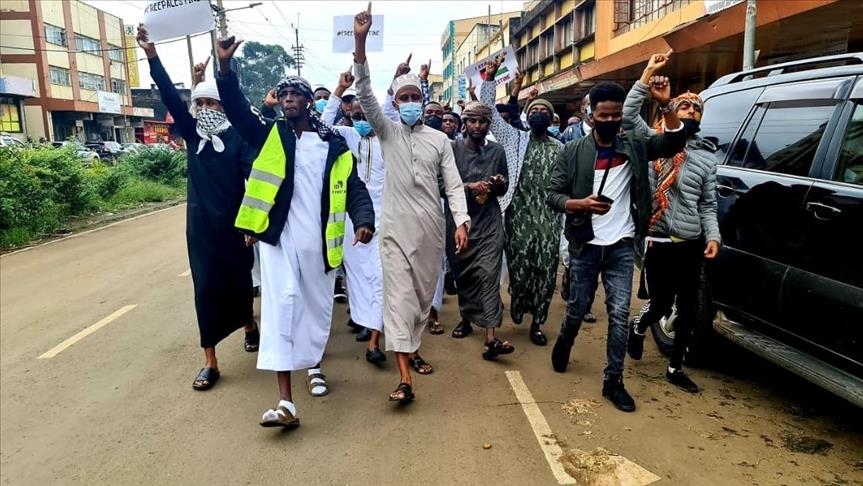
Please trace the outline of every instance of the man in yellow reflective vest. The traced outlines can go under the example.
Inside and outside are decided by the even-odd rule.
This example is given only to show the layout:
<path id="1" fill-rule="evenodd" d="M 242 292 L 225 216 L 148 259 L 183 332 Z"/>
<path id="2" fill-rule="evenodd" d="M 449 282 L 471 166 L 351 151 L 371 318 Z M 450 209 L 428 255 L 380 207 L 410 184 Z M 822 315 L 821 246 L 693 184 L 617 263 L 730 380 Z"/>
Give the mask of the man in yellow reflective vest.
<path id="1" fill-rule="evenodd" d="M 355 171 L 355 161 L 345 141 L 320 120 L 314 110 L 312 89 L 306 79 L 291 75 L 276 86 L 276 94 L 284 116 L 277 120 L 267 120 L 252 111 L 230 66 L 230 60 L 241 42 L 232 36 L 218 42 L 219 73 L 217 83 L 227 117 L 247 143 L 260 151 L 253 164 L 246 190 L 235 224 L 246 235 L 249 242 L 260 240 L 262 283 L 261 318 L 261 337 L 257 368 L 277 372 L 280 400 L 277 406 L 265 412 L 260 423 L 266 427 L 296 427 L 299 423 L 291 391 L 291 371 L 308 369 L 307 383 L 310 393 L 318 397 L 329 392 L 319 367 L 329 335 L 333 305 L 334 269 L 342 264 L 346 213 L 350 215 L 355 229 L 353 244 L 369 242 L 374 234 L 374 207 L 365 186 Z"/>

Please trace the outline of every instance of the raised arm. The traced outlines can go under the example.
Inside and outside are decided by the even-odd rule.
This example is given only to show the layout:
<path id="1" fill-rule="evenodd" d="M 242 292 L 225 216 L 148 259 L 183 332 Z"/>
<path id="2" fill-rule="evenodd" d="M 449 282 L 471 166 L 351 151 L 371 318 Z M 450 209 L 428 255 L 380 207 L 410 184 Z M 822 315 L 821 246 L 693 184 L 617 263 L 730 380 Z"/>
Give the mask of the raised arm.
<path id="1" fill-rule="evenodd" d="M 366 117 L 376 134 L 383 140 L 389 138 L 394 128 L 393 122 L 386 118 L 373 92 L 370 79 L 370 73 L 366 56 L 366 39 L 372 23 L 371 8 L 370 2 L 368 9 L 355 15 L 354 26 L 355 47 L 354 56 L 354 70 L 356 78 L 357 94 Z"/>
<path id="2" fill-rule="evenodd" d="M 268 121 L 252 110 L 248 101 L 241 91 L 236 73 L 231 70 L 230 61 L 242 41 L 236 41 L 233 35 L 225 39 L 220 39 L 217 43 L 217 51 L 219 66 L 219 72 L 216 80 L 222 104 L 226 115 L 231 124 L 240 134 L 243 139 L 253 148 L 259 150 L 266 140 L 272 127 L 273 121 Z"/>
<path id="3" fill-rule="evenodd" d="M 520 136 L 519 130 L 503 120 L 497 110 L 493 108 L 492 113 L 490 129 L 498 143 L 505 146 L 512 140 Z M 496 87 L 494 81 L 484 81 L 480 89 L 480 100 L 484 105 L 495 107 L 495 99 Z"/>
<path id="4" fill-rule="evenodd" d="M 651 96 L 660 104 L 660 110 L 663 114 L 665 128 L 662 134 L 650 136 L 647 142 L 647 160 L 653 160 L 660 158 L 669 158 L 682 151 L 686 143 L 686 134 L 676 112 L 670 107 L 670 84 L 667 77 L 659 76 L 652 76 L 648 84 Z"/>
<path id="5" fill-rule="evenodd" d="M 628 94 L 623 107 L 623 123 L 622 125 L 624 130 L 633 130 L 637 133 L 643 136 L 648 136 L 653 135 L 657 132 L 650 127 L 641 116 L 641 109 L 644 102 L 650 98 L 648 86 L 640 81 L 637 81 Z"/>
<path id="6" fill-rule="evenodd" d="M 174 124 L 179 130 L 181 136 L 187 141 L 195 132 L 196 121 L 189 112 L 189 107 L 182 99 L 157 55 L 155 44 L 149 41 L 147 30 L 140 24 L 137 31 L 138 45 L 145 51 L 150 68 L 150 74 L 159 89 L 160 98 L 167 108 L 174 120 Z"/>

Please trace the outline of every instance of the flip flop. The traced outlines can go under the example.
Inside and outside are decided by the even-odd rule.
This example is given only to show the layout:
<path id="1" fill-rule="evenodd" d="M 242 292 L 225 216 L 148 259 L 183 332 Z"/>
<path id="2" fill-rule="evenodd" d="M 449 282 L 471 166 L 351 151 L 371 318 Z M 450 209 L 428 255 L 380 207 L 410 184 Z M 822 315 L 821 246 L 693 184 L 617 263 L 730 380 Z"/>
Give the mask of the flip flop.
<path id="1" fill-rule="evenodd" d="M 220 373 L 217 369 L 205 367 L 201 369 L 192 385 L 195 390 L 200 391 L 205 391 L 211 389 L 220 378 Z"/>

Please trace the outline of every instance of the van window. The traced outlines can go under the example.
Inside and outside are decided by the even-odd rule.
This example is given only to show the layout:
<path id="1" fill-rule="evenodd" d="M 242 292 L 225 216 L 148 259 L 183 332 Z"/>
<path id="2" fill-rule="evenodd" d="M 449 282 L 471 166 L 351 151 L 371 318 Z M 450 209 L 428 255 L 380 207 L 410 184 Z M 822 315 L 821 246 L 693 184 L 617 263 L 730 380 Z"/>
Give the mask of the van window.
<path id="1" fill-rule="evenodd" d="M 759 107 L 759 111 L 765 109 L 763 117 L 753 116 L 743 134 L 733 150 L 734 156 L 728 164 L 742 167 L 800 176 L 808 176 L 817 150 L 822 138 L 827 124 L 835 110 L 835 101 L 823 102 L 812 101 L 772 103 Z"/>
<path id="2" fill-rule="evenodd" d="M 857 103 L 839 154 L 839 162 L 837 166 L 837 170 L 834 176 L 834 180 L 859 185 L 863 185 L 863 105 Z"/>
<path id="3" fill-rule="evenodd" d="M 710 98 L 705 103 L 700 135 L 716 144 L 719 149 L 716 160 L 724 160 L 730 144 L 761 92 L 763 88 L 754 88 L 747 90 L 732 92 Z"/>

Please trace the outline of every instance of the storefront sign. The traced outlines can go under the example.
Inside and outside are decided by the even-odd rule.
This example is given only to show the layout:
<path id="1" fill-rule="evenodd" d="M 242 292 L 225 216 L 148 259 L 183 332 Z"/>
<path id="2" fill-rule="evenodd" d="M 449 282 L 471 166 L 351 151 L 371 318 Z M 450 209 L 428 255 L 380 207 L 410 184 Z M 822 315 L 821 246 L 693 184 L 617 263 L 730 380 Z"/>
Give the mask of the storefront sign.
<path id="1" fill-rule="evenodd" d="M 128 70 L 128 84 L 130 88 L 140 86 L 140 81 L 136 49 L 137 45 L 136 37 L 137 31 L 136 26 L 129 24 L 124 25 L 124 29 L 126 48 L 126 59 Z"/>
<path id="2" fill-rule="evenodd" d="M 132 115 L 136 117 L 150 118 L 154 118 L 154 111 L 152 108 L 138 107 L 133 107 L 133 111 Z"/>
<path id="3" fill-rule="evenodd" d="M 742 2 L 744 0 L 704 0 L 705 15 L 711 15 L 723 10 L 727 9 L 737 4 Z"/>
<path id="4" fill-rule="evenodd" d="M 97 91 L 98 105 L 100 113 L 105 113 L 122 114 L 122 100 L 120 94 L 103 91 Z"/>

